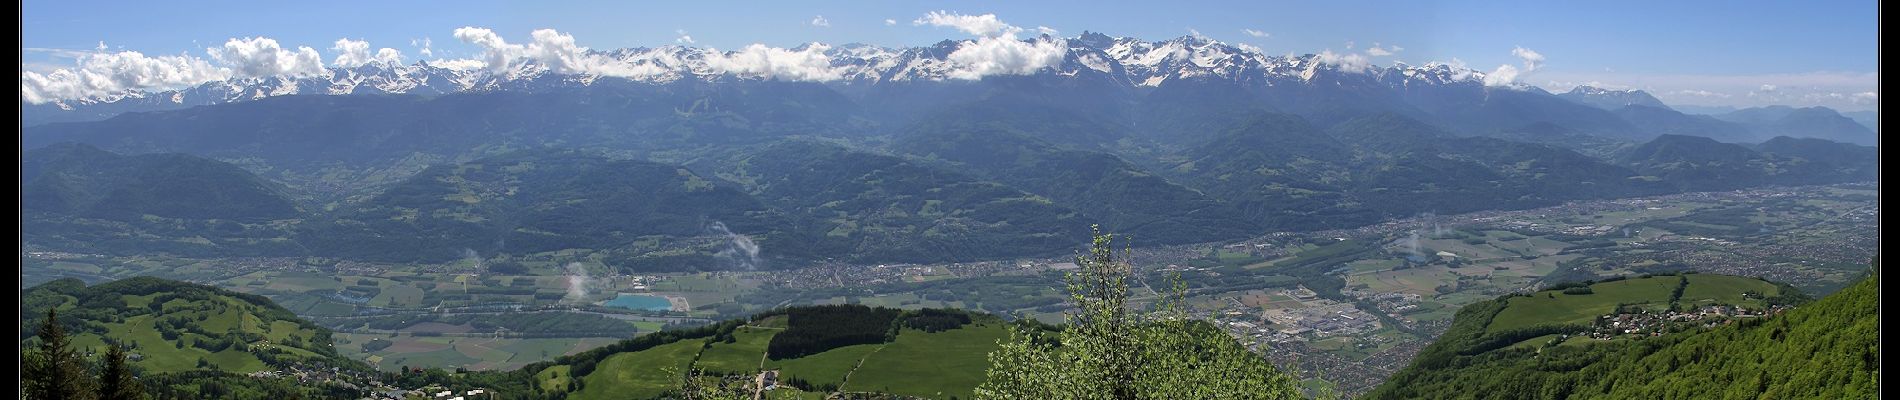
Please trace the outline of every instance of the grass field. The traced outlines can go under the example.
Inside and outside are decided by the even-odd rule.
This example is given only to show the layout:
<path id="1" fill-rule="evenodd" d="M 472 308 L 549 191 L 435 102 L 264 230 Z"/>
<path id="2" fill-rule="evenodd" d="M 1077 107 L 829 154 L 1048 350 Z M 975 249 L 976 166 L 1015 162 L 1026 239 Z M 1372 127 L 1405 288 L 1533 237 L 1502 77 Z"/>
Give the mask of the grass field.
<path id="1" fill-rule="evenodd" d="M 1554 291 L 1539 292 L 1526 297 L 1509 298 L 1509 305 L 1495 317 L 1487 328 L 1488 333 L 1545 324 L 1586 324 L 1596 317 L 1613 312 L 1618 304 L 1641 304 L 1655 306 L 1666 306 L 1673 290 L 1681 278 L 1674 276 L 1657 276 L 1591 284 L 1592 294 L 1569 295 Z M 1679 302 L 1689 305 L 1714 304 L 1729 304 L 1760 307 L 1763 300 L 1743 298 L 1743 292 L 1754 292 L 1769 296 L 1778 294 L 1777 288 L 1770 283 L 1754 278 L 1709 274 L 1685 274 L 1689 282 Z"/>
<path id="2" fill-rule="evenodd" d="M 341 333 L 334 335 L 339 339 L 338 354 L 367 362 L 381 370 L 392 371 L 404 366 L 414 367 L 451 368 L 461 367 L 473 370 L 509 370 L 534 362 L 580 352 L 615 342 L 618 338 L 489 338 L 469 337 L 418 337 L 405 334 L 392 338 L 385 334 L 364 334 Z M 393 342 L 387 349 L 371 352 L 363 351 L 362 346 L 373 339 L 381 339 Z"/>
<path id="3" fill-rule="evenodd" d="M 766 360 L 766 369 L 779 369 L 784 379 L 799 378 L 816 385 L 841 385 L 847 373 L 856 368 L 860 360 L 884 346 L 884 344 L 865 344 L 842 347 L 799 358 L 780 360 Z"/>
<path id="4" fill-rule="evenodd" d="M 703 351 L 694 368 L 719 373 L 752 373 L 758 371 L 764 356 L 767 345 L 773 336 L 782 331 L 779 329 L 744 326 L 736 329 L 733 333 L 736 342 L 731 343 L 717 342 Z"/>
<path id="5" fill-rule="evenodd" d="M 1688 278 L 1690 283 L 1680 300 L 1681 304 L 1703 304 L 1708 303 L 1742 305 L 1752 307 L 1762 307 L 1763 301 L 1759 299 L 1745 299 L 1742 294 L 1750 291 L 1767 296 L 1779 295 L 1779 290 L 1775 285 L 1759 279 L 1735 276 L 1707 274 L 1689 274 Z"/>
<path id="6" fill-rule="evenodd" d="M 164 314 L 149 314 L 127 317 L 121 322 L 100 324 L 107 329 L 106 335 L 136 346 L 128 350 L 142 358 L 132 364 L 150 372 L 171 372 L 200 369 L 197 362 L 202 359 L 225 371 L 243 373 L 266 370 L 268 366 L 252 353 L 239 347 L 213 352 L 190 345 L 209 338 L 200 334 L 185 332 L 178 337 L 184 342 L 164 339 L 155 325 L 157 315 L 182 317 L 192 321 L 203 331 L 218 333 L 237 331 L 260 334 L 270 342 L 259 342 L 251 345 L 282 349 L 298 356 L 317 356 L 313 351 L 282 344 L 292 336 L 307 339 L 315 336 L 315 331 L 304 329 L 291 321 L 271 321 L 267 323 L 253 312 L 257 306 L 230 298 L 220 298 L 219 308 L 207 310 L 201 308 L 211 306 L 205 301 L 191 301 L 176 299 L 166 303 Z M 99 335 L 80 332 L 72 336 L 73 347 L 81 351 L 104 351 L 105 343 Z M 122 296 L 128 305 L 145 305 L 153 302 L 153 295 L 135 296 Z"/>
<path id="7" fill-rule="evenodd" d="M 613 355 L 600 362 L 594 372 L 582 378 L 584 386 L 581 391 L 570 394 L 569 399 L 581 400 L 604 399 L 635 399 L 656 397 L 669 389 L 679 387 L 679 373 L 684 373 L 700 350 L 704 342 L 700 340 L 682 340 L 641 351 Z"/>
<path id="8" fill-rule="evenodd" d="M 1528 297 L 1516 297 L 1509 299 L 1509 305 L 1494 318 L 1486 330 L 1492 332 L 1545 324 L 1588 323 L 1595 317 L 1613 312 L 1617 304 L 1649 303 L 1654 304 L 1667 303 L 1670 295 L 1679 280 L 1675 275 L 1657 277 L 1628 279 L 1591 285 L 1594 294 L 1572 295 L 1548 291 L 1536 293 Z"/>
<path id="9" fill-rule="evenodd" d="M 938 398 L 972 398 L 974 387 L 986 380 L 987 354 L 996 348 L 998 340 L 1007 338 L 1009 334 L 1003 323 L 995 320 L 947 331 L 932 333 L 906 329 L 898 335 L 896 340 L 866 358 L 863 364 L 844 385 L 843 390 L 863 390 L 887 392 L 892 394 Z"/>

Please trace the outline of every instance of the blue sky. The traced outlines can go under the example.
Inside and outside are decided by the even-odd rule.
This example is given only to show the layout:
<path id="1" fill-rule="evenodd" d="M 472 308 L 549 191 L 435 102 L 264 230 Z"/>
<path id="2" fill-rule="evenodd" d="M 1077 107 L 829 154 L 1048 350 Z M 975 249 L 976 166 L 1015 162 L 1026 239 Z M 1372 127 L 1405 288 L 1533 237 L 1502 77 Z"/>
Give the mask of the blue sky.
<path id="1" fill-rule="evenodd" d="M 369 2 L 338 1 L 273 4 L 241 1 L 105 2 L 28 0 L 22 5 L 23 69 L 44 71 L 72 65 L 75 51 L 91 51 L 103 40 L 111 51 L 131 50 L 150 55 L 183 54 L 198 57 L 231 38 L 270 37 L 287 47 L 306 46 L 316 49 L 327 63 L 336 53 L 331 46 L 339 37 L 365 41 L 373 48 L 389 47 L 401 52 L 405 60 L 473 57 L 479 50 L 450 36 L 454 29 L 465 26 L 487 27 L 512 42 L 526 41 L 529 31 L 548 27 L 574 36 L 580 46 L 598 49 L 673 44 L 685 32 L 697 45 L 732 50 L 754 43 L 787 48 L 808 42 L 916 46 L 969 37 L 952 29 L 910 24 L 928 11 L 943 10 L 964 14 L 992 14 L 1014 26 L 1053 28 L 1066 37 L 1088 31 L 1158 40 L 1196 33 L 1226 42 L 1250 44 L 1271 54 L 1367 51 L 1372 45 L 1403 48 L 1388 56 L 1372 57 L 1373 64 L 1461 60 L 1476 70 L 1521 62 L 1511 51 L 1522 46 L 1546 57 L 1541 69 L 1524 74 L 1521 81 L 1559 92 L 1579 83 L 1648 89 L 1671 103 L 1749 106 L 1772 103 L 1868 109 L 1872 101 L 1852 102 L 1852 95 L 1877 91 L 1877 4 L 1873 1 L 1812 1 L 1370 2 L 1360 1 L 1304 2 L 884 2 L 846 1 L 788 2 Z M 427 38 L 433 57 L 422 57 L 412 42 Z M 812 24 L 821 15 L 826 27 Z"/>

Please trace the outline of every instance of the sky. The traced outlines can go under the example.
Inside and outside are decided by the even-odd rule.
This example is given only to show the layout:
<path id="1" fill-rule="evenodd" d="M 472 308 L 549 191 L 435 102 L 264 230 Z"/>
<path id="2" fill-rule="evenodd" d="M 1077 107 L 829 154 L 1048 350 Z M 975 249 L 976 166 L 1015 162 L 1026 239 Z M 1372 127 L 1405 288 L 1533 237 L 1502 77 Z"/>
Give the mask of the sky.
<path id="1" fill-rule="evenodd" d="M 324 65 L 397 57 L 404 62 L 477 58 L 483 53 L 479 35 L 456 35 L 458 27 L 484 28 L 511 44 L 531 42 L 531 31 L 550 28 L 571 37 L 578 47 L 605 49 L 682 44 L 733 51 L 755 44 L 788 49 L 806 43 L 863 43 L 891 47 L 918 46 L 972 37 L 956 27 L 916 22 L 934 10 L 967 16 L 990 15 L 1031 35 L 1050 29 L 1062 38 L 1089 31 L 1156 41 L 1196 34 L 1231 44 L 1245 44 L 1274 55 L 1330 52 L 1363 55 L 1374 65 L 1457 61 L 1483 72 L 1511 65 L 1517 81 L 1559 92 L 1584 84 L 1616 89 L 1645 89 L 1670 104 L 1744 107 L 1766 105 L 1823 105 L 1847 111 L 1873 109 L 1877 100 L 1878 22 L 1876 1 L 1668 1 L 1492 2 L 1460 1 L 1161 2 L 1093 1 L 1018 2 L 826 1 L 798 2 L 509 2 L 333 1 L 272 4 L 247 1 L 26 1 L 21 4 L 22 76 L 75 68 L 87 55 L 137 53 L 146 57 L 175 57 L 168 65 L 228 66 L 242 73 L 296 73 L 302 60 Z M 141 84 L 162 85 L 206 78 L 176 74 L 138 79 Z M 91 62 L 132 65 L 122 57 L 92 57 Z M 238 65 L 265 56 L 269 66 Z"/>

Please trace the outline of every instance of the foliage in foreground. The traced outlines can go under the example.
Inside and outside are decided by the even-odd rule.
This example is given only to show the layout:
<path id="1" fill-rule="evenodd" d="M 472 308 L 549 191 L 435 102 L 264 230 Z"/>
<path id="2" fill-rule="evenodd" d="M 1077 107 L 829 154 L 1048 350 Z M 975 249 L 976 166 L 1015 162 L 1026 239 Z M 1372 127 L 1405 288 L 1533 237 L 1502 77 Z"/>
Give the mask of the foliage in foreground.
<path id="1" fill-rule="evenodd" d="M 989 379 L 976 389 L 978 399 L 1277 399 L 1302 397 L 1296 381 L 1210 324 L 1190 319 L 1180 307 L 1179 299 L 1165 300 L 1155 313 L 1134 313 L 1128 308 L 1130 266 L 1113 252 L 1113 235 L 1096 233 L 1089 255 L 1076 257 L 1080 269 L 1069 277 L 1070 297 L 1079 310 L 1071 315 L 1059 334 L 1018 327 L 1011 339 L 990 355 Z"/>

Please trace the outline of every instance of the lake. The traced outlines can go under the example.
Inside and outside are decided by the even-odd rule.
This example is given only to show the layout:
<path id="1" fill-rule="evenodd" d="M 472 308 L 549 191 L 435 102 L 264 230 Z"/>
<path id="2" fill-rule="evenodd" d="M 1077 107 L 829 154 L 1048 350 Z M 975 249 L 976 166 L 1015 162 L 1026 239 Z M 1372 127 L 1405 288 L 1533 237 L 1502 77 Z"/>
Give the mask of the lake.
<path id="1" fill-rule="evenodd" d="M 661 311 L 668 311 L 672 308 L 670 301 L 663 297 L 620 293 L 617 297 L 604 303 L 605 306 L 616 307 L 634 310 Z"/>

